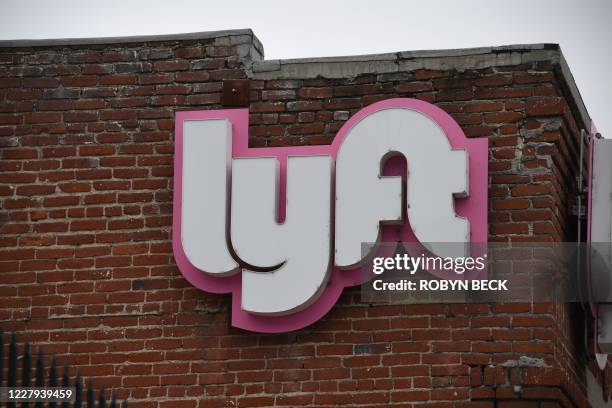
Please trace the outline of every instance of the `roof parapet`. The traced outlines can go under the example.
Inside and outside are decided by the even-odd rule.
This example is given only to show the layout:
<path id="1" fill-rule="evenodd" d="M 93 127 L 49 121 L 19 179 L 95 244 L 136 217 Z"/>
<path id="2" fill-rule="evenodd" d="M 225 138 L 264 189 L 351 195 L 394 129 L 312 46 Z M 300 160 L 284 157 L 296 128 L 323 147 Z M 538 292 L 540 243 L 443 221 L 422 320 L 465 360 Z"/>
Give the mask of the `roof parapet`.
<path id="1" fill-rule="evenodd" d="M 248 72 L 251 79 L 265 80 L 276 79 L 313 79 L 319 77 L 334 79 L 353 78 L 363 74 L 376 74 L 389 78 L 396 74 L 400 77 L 402 73 L 418 70 L 455 70 L 461 72 L 466 70 L 518 65 L 536 62 L 548 62 L 555 66 L 561 78 L 562 85 L 569 94 L 568 100 L 576 111 L 583 127 L 587 130 L 591 128 L 591 120 L 567 63 L 558 44 L 538 43 L 540 44 L 526 44 L 458 49 L 408 51 L 392 53 L 350 56 L 294 59 L 253 61 Z"/>
<path id="2" fill-rule="evenodd" d="M 526 44 L 458 49 L 406 51 L 393 53 L 332 57 L 273 60 L 264 60 L 264 47 L 251 29 L 228 30 L 173 34 L 116 37 L 47 39 L 0 40 L 0 48 L 28 48 L 139 43 L 153 42 L 200 40 L 214 39 L 213 46 L 237 46 L 237 54 L 241 58 L 249 78 L 261 80 L 275 79 L 352 78 L 364 74 L 373 74 L 391 76 L 421 69 L 434 70 L 464 70 L 517 65 L 539 61 L 551 63 L 556 67 L 562 81 L 562 85 L 569 94 L 570 103 L 576 111 L 585 129 L 591 129 L 591 120 L 567 63 L 558 44 Z"/>
<path id="3" fill-rule="evenodd" d="M 251 29 L 235 29 L 231 30 L 210 31 L 187 33 L 132 36 L 106 37 L 78 38 L 44 39 L 32 39 L 0 40 L 0 48 L 26 48 L 43 47 L 66 46 L 120 44 L 154 42 L 198 40 L 202 40 L 215 39 L 215 45 L 237 45 L 252 44 L 263 60 L 264 50 L 263 45 L 255 35 Z"/>

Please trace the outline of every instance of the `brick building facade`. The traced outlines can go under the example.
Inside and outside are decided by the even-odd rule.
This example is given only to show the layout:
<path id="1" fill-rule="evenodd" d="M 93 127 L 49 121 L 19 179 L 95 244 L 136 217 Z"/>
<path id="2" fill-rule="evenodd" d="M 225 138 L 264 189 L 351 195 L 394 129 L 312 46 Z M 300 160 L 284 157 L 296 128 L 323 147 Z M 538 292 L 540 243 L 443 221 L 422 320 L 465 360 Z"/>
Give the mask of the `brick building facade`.
<path id="1" fill-rule="evenodd" d="M 230 296 L 207 294 L 189 285 L 174 264 L 171 241 L 174 113 L 178 110 L 221 109 L 223 81 L 247 78 L 252 147 L 330 143 L 336 132 L 354 112 L 374 102 L 395 97 L 410 97 L 432 102 L 453 116 L 468 137 L 489 137 L 489 241 L 575 241 L 576 220 L 571 211 L 579 165 L 579 130 L 591 128 L 590 120 L 558 45 L 539 45 L 264 62 L 262 46 L 250 30 L 141 38 L 0 43 L 0 328 L 43 349 L 130 400 L 130 407 L 185 407 L 330 406 L 527 407 L 588 406 L 587 377 L 595 373 L 605 394 L 609 375 L 588 369 L 586 314 L 579 306 L 559 304 L 450 304 L 374 306 L 361 303 L 358 290 L 345 291 L 339 303 L 319 322 L 299 332 L 271 335 L 248 333 L 229 326 Z M 536 363 L 522 363 L 521 356 L 537 358 Z"/>

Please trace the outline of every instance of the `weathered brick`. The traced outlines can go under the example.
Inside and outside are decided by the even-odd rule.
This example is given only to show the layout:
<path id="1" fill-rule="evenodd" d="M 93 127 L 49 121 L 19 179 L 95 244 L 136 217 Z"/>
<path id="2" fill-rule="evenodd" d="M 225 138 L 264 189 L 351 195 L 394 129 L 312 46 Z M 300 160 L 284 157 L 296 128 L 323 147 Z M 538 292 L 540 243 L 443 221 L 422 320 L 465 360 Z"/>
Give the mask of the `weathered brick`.
<path id="1" fill-rule="evenodd" d="M 274 406 L 327 405 L 382 407 L 421 404 L 434 407 L 551 406 L 583 406 L 581 392 L 566 384 L 580 383 L 571 367 L 581 367 L 567 351 L 575 348 L 566 306 L 512 303 L 373 305 L 361 304 L 355 291 L 347 291 L 323 319 L 307 329 L 288 334 L 260 335 L 230 328 L 230 297 L 203 293 L 181 278 L 171 251 L 174 116 L 177 109 L 221 108 L 222 80 L 251 77 L 239 56 L 252 41 L 251 34 L 211 39 L 28 49 L 12 52 L 0 49 L 0 158 L 0 272 L 0 328 L 43 343 L 45 351 L 67 359 L 99 384 L 107 382 L 136 406 L 161 407 L 201 406 L 204 394 L 206 406 Z M 432 102 L 454 117 L 468 137 L 489 137 L 489 240 L 497 242 L 558 242 L 573 230 L 568 211 L 575 170 L 577 123 L 567 93 L 559 84 L 555 66 L 539 62 L 455 71 L 446 69 L 364 74 L 343 78 L 249 79 L 250 146 L 330 144 L 339 128 L 362 107 L 392 97 L 410 97 Z M 553 368 L 502 368 L 501 364 L 524 355 L 540 357 Z M 518 396 L 511 386 L 524 385 Z"/>
<path id="2" fill-rule="evenodd" d="M 565 101 L 561 98 L 549 97 L 551 98 L 530 98 L 527 100 L 526 111 L 529 116 L 538 116 L 559 115 L 563 114 L 565 107 Z"/>

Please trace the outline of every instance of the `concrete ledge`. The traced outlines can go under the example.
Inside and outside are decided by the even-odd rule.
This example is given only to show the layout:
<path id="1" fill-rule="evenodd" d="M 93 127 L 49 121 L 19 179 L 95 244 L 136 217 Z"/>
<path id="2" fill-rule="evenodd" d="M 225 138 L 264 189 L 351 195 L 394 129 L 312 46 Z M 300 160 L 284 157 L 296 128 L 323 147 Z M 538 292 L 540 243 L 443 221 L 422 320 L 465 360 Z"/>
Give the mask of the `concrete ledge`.
<path id="1" fill-rule="evenodd" d="M 64 46 L 119 44 L 170 41 L 199 40 L 212 39 L 220 39 L 218 45 L 235 45 L 251 43 L 263 58 L 264 50 L 262 45 L 251 29 L 235 29 L 231 30 L 211 31 L 188 33 L 134 36 L 114 37 L 80 38 L 46 39 L 32 39 L 0 40 L 0 48 L 24 48 L 41 47 Z M 225 41 L 221 40 L 226 37 L 229 38 Z"/>
<path id="2" fill-rule="evenodd" d="M 526 62 L 559 60 L 560 50 L 558 44 L 528 44 L 494 47 L 487 47 L 460 49 L 408 51 L 394 53 L 353 56 L 311 58 L 278 60 L 255 62 L 252 67 L 253 79 L 283 79 L 314 78 L 318 76 L 329 78 L 346 78 L 351 72 L 357 75 L 368 73 L 387 73 L 418 69 L 444 70 L 453 69 L 460 70 L 499 66 L 516 65 Z"/>

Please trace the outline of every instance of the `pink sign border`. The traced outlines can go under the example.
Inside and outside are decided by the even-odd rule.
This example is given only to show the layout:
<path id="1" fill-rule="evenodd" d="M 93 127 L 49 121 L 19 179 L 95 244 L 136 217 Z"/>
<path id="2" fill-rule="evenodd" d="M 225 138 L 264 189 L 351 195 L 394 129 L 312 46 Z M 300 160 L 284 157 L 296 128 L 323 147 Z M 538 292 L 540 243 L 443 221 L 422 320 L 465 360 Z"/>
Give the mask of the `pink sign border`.
<path id="1" fill-rule="evenodd" d="M 284 196 L 287 156 L 314 155 L 330 155 L 335 159 L 340 146 L 349 130 L 368 115 L 383 109 L 398 108 L 413 110 L 426 115 L 438 124 L 447 136 L 453 148 L 466 149 L 469 157 L 469 179 L 470 193 L 467 198 L 455 198 L 455 208 L 458 215 L 469 218 L 471 231 L 471 243 L 487 243 L 487 237 L 488 140 L 484 138 L 470 139 L 466 137 L 460 127 L 449 114 L 436 106 L 424 101 L 406 98 L 396 98 L 378 102 L 360 110 L 347 121 L 338 132 L 331 145 L 248 148 L 249 111 L 245 108 L 234 109 L 188 111 L 176 111 L 175 132 L 174 185 L 173 208 L 173 250 L 176 263 L 183 276 L 195 287 L 211 293 L 232 293 L 232 326 L 255 332 L 276 333 L 298 330 L 316 322 L 333 308 L 345 288 L 360 284 L 362 279 L 359 269 L 347 271 L 333 266 L 326 288 L 312 305 L 296 313 L 280 316 L 263 316 L 250 314 L 241 309 L 241 273 L 228 277 L 214 277 L 199 270 L 190 263 L 182 247 L 181 232 L 183 125 L 184 120 L 207 119 L 228 119 L 232 125 L 232 157 L 278 157 L 280 164 L 281 197 Z M 401 235 L 402 241 L 416 241 L 408 226 Z M 390 232 L 383 227 L 382 241 L 390 241 Z M 280 218 L 285 218 L 281 199 Z"/>

